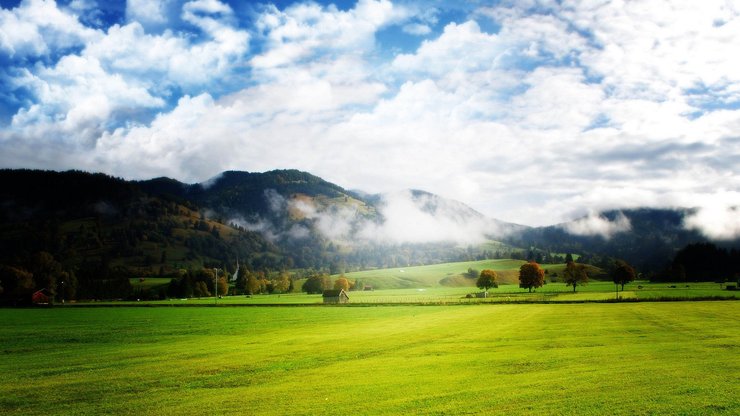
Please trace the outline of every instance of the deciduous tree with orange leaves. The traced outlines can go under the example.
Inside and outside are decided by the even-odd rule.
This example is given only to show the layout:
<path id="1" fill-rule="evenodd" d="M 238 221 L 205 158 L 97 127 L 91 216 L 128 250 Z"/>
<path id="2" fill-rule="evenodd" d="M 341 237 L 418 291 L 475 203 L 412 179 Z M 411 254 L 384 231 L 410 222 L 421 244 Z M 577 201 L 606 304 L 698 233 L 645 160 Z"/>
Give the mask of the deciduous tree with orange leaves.
<path id="1" fill-rule="evenodd" d="M 350 284 L 347 278 L 343 276 L 341 276 L 334 282 L 334 286 L 333 284 L 335 290 L 340 290 L 342 289 L 346 291 L 349 290 Z"/>
<path id="2" fill-rule="evenodd" d="M 531 261 L 530 262 L 523 264 L 520 268 L 519 274 L 520 288 L 527 288 L 531 294 L 532 288 L 542 287 L 544 283 L 544 272 L 538 263 Z"/>
<path id="3" fill-rule="evenodd" d="M 488 269 L 484 269 L 486 270 L 481 271 L 476 284 L 478 288 L 483 289 L 487 292 L 488 288 L 498 287 L 497 280 L 496 282 L 497 276 L 496 271 Z"/>

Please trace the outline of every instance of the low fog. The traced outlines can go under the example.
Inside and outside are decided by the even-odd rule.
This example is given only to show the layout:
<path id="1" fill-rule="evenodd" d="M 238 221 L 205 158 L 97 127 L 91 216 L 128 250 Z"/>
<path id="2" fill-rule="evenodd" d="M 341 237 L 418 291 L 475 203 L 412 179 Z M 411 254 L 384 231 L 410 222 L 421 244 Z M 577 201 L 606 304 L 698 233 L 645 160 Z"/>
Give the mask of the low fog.
<path id="1" fill-rule="evenodd" d="M 586 216 L 570 222 L 560 225 L 560 227 L 570 234 L 580 236 L 599 236 L 608 241 L 616 234 L 630 231 L 632 228 L 630 220 L 621 212 L 617 214 L 616 218 L 612 221 L 600 214 L 592 212 Z"/>
<path id="2" fill-rule="evenodd" d="M 263 193 L 274 220 L 264 218 L 236 219 L 231 221 L 250 230 L 260 232 L 271 240 L 286 238 L 298 239 L 308 237 L 310 230 L 299 220 L 309 220 L 322 236 L 332 241 L 350 245 L 367 243 L 382 244 L 426 243 L 455 243 L 463 245 L 484 243 L 489 237 L 500 237 L 511 231 L 514 226 L 489 219 L 460 202 L 445 199 L 431 194 L 407 190 L 379 195 L 379 202 L 375 205 L 377 212 L 357 200 L 349 199 L 347 203 L 329 203 L 323 199 L 303 198 L 286 198 L 270 188 Z M 299 222 L 286 225 L 275 223 L 289 217 Z"/>
<path id="3" fill-rule="evenodd" d="M 236 218 L 231 221 L 249 230 L 259 232 L 272 242 L 284 239 L 298 240 L 308 238 L 313 231 L 327 239 L 344 245 L 379 244 L 452 243 L 460 245 L 480 244 L 489 239 L 501 239 L 527 227 L 490 219 L 462 203 L 424 192 L 408 190 L 381 194 L 374 206 L 369 206 L 358 200 L 349 198 L 343 203 L 321 197 L 313 198 L 302 196 L 287 198 L 272 189 L 267 189 L 263 196 L 270 212 L 266 217 Z M 690 230 L 696 230 L 712 240 L 731 240 L 740 237 L 740 216 L 736 207 L 717 204 L 699 207 L 692 210 L 684 217 L 683 228 Z M 591 211 L 587 215 L 557 226 L 569 234 L 579 236 L 598 236 L 606 240 L 632 230 L 631 220 L 620 211 L 612 220 L 598 212 Z"/>

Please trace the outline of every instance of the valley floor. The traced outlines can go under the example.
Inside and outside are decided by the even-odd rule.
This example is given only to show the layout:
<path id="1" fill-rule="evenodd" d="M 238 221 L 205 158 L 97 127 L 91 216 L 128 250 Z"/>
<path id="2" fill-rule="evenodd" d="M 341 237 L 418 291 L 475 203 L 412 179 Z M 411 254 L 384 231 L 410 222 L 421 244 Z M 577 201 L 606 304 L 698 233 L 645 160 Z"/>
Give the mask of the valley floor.
<path id="1" fill-rule="evenodd" d="M 476 298 L 475 294 L 482 291 L 472 286 L 456 287 L 444 287 L 440 286 L 411 289 L 392 289 L 368 291 L 349 291 L 349 304 L 446 304 L 545 302 L 599 302 L 615 300 L 618 295 L 621 300 L 637 300 L 642 301 L 665 300 L 718 299 L 740 299 L 740 291 L 729 291 L 715 283 L 663 283 L 635 282 L 625 286 L 624 291 L 615 292 L 615 285 L 611 282 L 593 281 L 585 286 L 579 286 L 576 291 L 562 283 L 550 283 L 530 293 L 514 284 L 505 284 L 493 289 L 489 289 L 487 298 Z M 162 301 L 94 302 L 94 304 L 137 305 L 145 304 L 160 305 L 243 305 L 320 304 L 324 302 L 321 294 L 290 293 L 285 294 L 225 296 L 217 301 L 213 298 L 170 299 Z M 92 302 L 80 302 L 81 306 Z M 468 293 L 473 297 L 467 298 Z"/>
<path id="2" fill-rule="evenodd" d="M 740 301 L 658 303 L 416 306 L 353 308 L 296 307 L 292 308 L 69 308 L 0 310 L 0 374 L 0 413 L 7 415 L 91 414 L 255 414 L 260 415 L 325 414 L 740 414 L 740 330 Z"/>

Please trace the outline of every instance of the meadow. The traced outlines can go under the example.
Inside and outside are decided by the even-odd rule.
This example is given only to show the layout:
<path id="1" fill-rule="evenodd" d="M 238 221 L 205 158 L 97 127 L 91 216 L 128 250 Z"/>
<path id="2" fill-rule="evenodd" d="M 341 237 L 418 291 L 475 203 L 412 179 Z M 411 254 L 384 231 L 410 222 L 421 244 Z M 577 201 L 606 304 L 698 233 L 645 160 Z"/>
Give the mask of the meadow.
<path id="1" fill-rule="evenodd" d="M 0 413 L 5 415 L 134 414 L 253 414 L 257 415 L 380 414 L 736 414 L 740 413 L 740 333 L 737 329 L 740 307 L 737 301 L 671 302 L 560 304 L 500 304 L 440 306 L 189 308 L 65 308 L 0 310 L 0 373 Z"/>
<path id="2" fill-rule="evenodd" d="M 474 280 L 467 279 L 461 275 L 470 268 L 478 270 L 488 269 L 495 270 L 498 275 L 498 281 L 505 284 L 518 283 L 518 275 L 519 267 L 526 262 L 521 260 L 503 259 L 445 263 L 420 266 L 404 267 L 358 271 L 344 274 L 351 280 L 360 280 L 363 284 L 382 289 L 421 288 L 427 287 L 444 286 L 450 287 L 474 285 Z M 561 275 L 566 264 L 543 264 L 542 267 L 549 272 L 555 272 Z M 596 270 L 591 265 L 589 270 Z"/>
<path id="3" fill-rule="evenodd" d="M 422 266 L 368 270 L 344 274 L 349 280 L 362 282 L 363 286 L 373 286 L 373 291 L 349 291 L 350 304 L 454 304 L 532 302 L 599 302 L 615 300 L 617 296 L 622 300 L 675 300 L 698 299 L 740 299 L 740 291 L 726 291 L 723 285 L 706 282 L 694 283 L 655 283 L 647 281 L 632 282 L 617 294 L 613 282 L 593 279 L 593 277 L 606 278 L 603 271 L 588 265 L 592 279 L 586 286 L 578 286 L 576 291 L 558 280 L 563 274 L 565 264 L 547 264 L 542 266 L 547 272 L 544 286 L 535 290 L 531 293 L 518 287 L 518 271 L 524 261 L 507 259 L 446 263 Z M 170 299 L 162 301 L 147 301 L 143 303 L 158 305 L 202 305 L 220 304 L 225 305 L 312 304 L 324 303 L 321 296 L 297 292 L 284 294 L 260 294 L 252 296 L 226 296 L 216 301 L 213 297 L 184 299 Z M 475 280 L 464 276 L 469 267 L 476 270 L 493 269 L 498 273 L 499 288 L 489 289 L 487 298 L 466 298 L 481 291 L 475 287 Z M 144 279 L 130 279 L 135 291 L 155 289 L 169 285 L 170 279 L 153 277 Z M 142 302 L 96 302 L 96 304 L 141 304 Z M 295 281 L 295 290 L 299 292 L 304 279 Z M 341 275 L 333 275 L 334 280 Z"/>
<path id="4" fill-rule="evenodd" d="M 489 289 L 487 298 L 466 298 L 468 294 L 477 294 L 480 290 L 472 286 L 447 287 L 443 286 L 421 288 L 393 289 L 348 292 L 350 305 L 416 304 L 427 305 L 443 305 L 489 303 L 530 303 L 607 302 L 616 300 L 618 295 L 621 301 L 685 300 L 720 299 L 740 299 L 740 291 L 727 291 L 718 284 L 705 282 L 681 284 L 671 283 L 653 283 L 645 281 L 634 282 L 625 286 L 625 290 L 615 294 L 615 286 L 612 282 L 598 281 L 591 281 L 587 286 L 578 286 L 575 293 L 563 283 L 549 283 L 531 293 L 515 284 L 503 284 L 497 288 Z M 212 297 L 181 299 L 176 298 L 158 301 L 133 301 L 93 302 L 94 305 L 136 305 L 183 306 L 210 305 L 307 305 L 324 303 L 321 294 L 289 293 L 287 294 L 267 294 L 227 296 L 217 300 Z M 77 306 L 91 305 L 91 302 L 78 302 Z"/>

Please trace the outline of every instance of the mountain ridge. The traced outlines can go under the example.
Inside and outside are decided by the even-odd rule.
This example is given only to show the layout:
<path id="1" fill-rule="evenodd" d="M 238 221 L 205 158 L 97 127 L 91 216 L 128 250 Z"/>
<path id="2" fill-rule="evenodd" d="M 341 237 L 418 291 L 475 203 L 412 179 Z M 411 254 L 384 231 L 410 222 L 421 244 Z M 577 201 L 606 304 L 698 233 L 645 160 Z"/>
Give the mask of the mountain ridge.
<path id="1" fill-rule="evenodd" d="M 494 250 L 481 248 L 486 241 L 497 240 L 497 255 L 515 255 L 517 250 L 546 259 L 550 253 L 578 253 L 595 263 L 606 263 L 612 258 L 623 258 L 645 269 L 655 270 L 664 267 L 677 250 L 690 243 L 714 241 L 686 226 L 686 218 L 696 212 L 691 208 L 660 209 L 652 208 L 610 210 L 585 216 L 571 221 L 544 227 L 530 227 L 490 218 L 461 202 L 416 189 L 384 194 L 372 194 L 348 190 L 309 173 L 291 169 L 257 172 L 227 171 L 201 183 L 187 184 L 164 176 L 141 181 L 129 181 L 99 173 L 72 171 L 65 172 L 0 169 L 0 219 L 6 229 L 22 232 L 8 224 L 32 221 L 43 223 L 56 218 L 67 222 L 88 218 L 99 218 L 112 224 L 133 218 L 146 218 L 147 209 L 159 213 L 156 221 L 166 222 L 168 215 L 187 210 L 198 217 L 197 221 L 180 217 L 175 228 L 195 230 L 202 228 L 221 230 L 230 227 L 252 242 L 251 251 L 260 246 L 271 261 L 255 260 L 264 256 L 253 253 L 254 266 L 269 264 L 273 267 L 330 267 L 334 271 L 349 267 L 376 267 L 399 264 L 417 264 L 492 256 Z M 205 256 L 206 262 L 230 262 L 238 254 L 249 259 L 249 254 L 237 248 L 218 258 Z M 198 258 L 198 247 L 179 248 Z M 738 239 L 718 242 L 725 246 L 738 246 Z"/>

